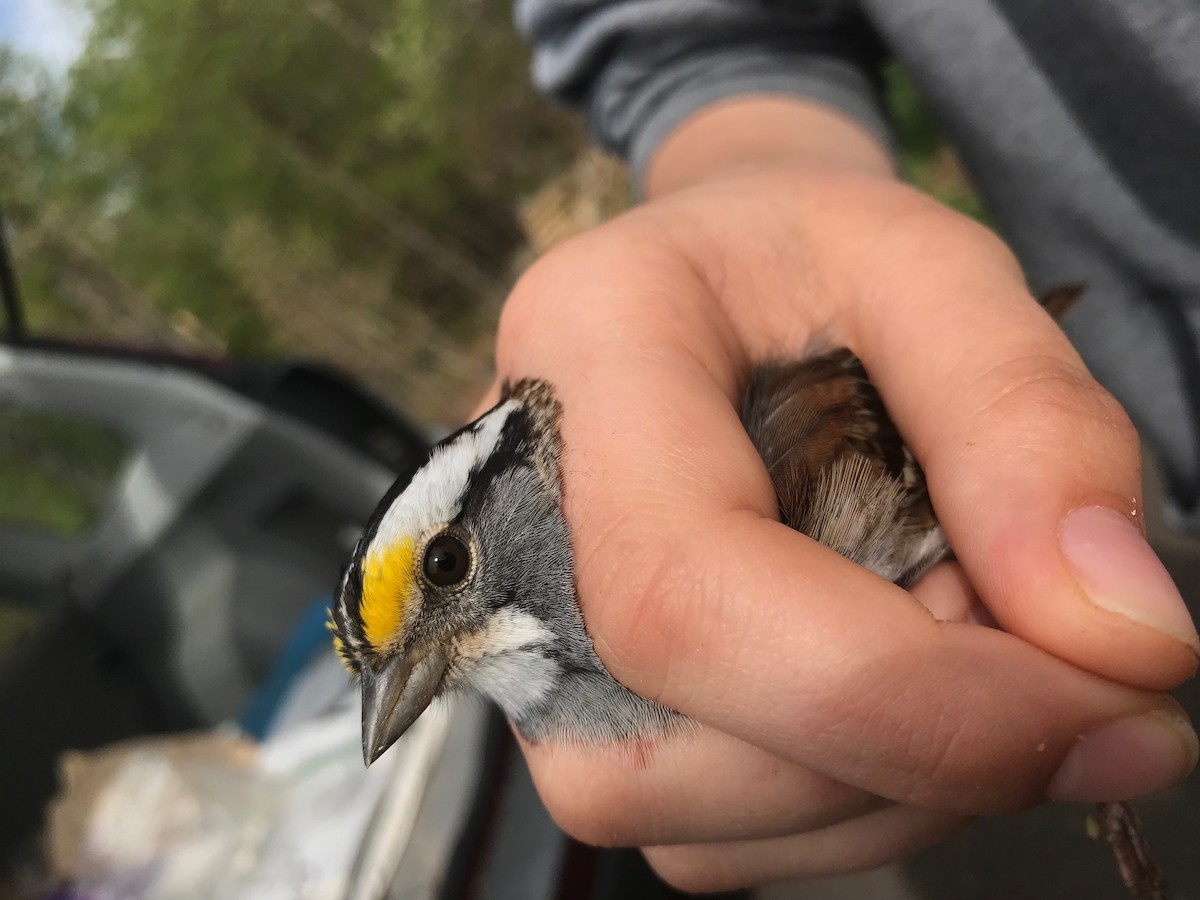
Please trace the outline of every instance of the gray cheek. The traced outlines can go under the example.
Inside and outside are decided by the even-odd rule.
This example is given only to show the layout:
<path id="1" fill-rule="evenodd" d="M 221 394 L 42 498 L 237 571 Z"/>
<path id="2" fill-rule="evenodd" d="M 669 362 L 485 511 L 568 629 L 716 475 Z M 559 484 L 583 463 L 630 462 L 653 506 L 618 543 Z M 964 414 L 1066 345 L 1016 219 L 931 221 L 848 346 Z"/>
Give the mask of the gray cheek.
<path id="1" fill-rule="evenodd" d="M 571 670 L 603 671 L 585 629 L 576 601 L 570 533 L 556 498 L 542 486 L 534 469 L 522 468 L 498 476 L 472 524 L 480 551 L 478 587 L 481 602 L 495 612 L 512 609 L 528 615 L 548 628 L 548 650 L 557 664 Z"/>
<path id="2" fill-rule="evenodd" d="M 521 603 L 542 600 L 556 603 L 573 602 L 573 592 L 563 598 L 561 587 L 571 581 L 571 548 L 570 537 L 558 503 L 541 483 L 532 469 L 522 468 L 498 475 L 473 524 L 479 550 L 481 571 L 480 589 L 494 605 L 516 600 Z"/>

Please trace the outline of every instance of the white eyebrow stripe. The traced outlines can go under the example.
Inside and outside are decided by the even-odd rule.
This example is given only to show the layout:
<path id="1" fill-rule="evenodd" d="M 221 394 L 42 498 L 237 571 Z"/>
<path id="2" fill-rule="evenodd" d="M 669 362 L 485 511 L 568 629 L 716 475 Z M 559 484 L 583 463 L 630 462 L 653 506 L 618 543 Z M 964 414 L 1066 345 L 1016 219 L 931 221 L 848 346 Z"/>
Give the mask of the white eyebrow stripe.
<path id="1" fill-rule="evenodd" d="M 381 520 L 372 544 L 372 548 L 389 546 L 406 537 L 416 540 L 429 529 L 453 520 L 459 513 L 470 474 L 494 452 L 504 426 L 512 412 L 517 408 L 517 401 L 509 400 L 477 420 L 476 427 L 461 433 L 450 442 L 435 449 L 430 459 L 417 471 L 409 485 L 396 499 Z"/>

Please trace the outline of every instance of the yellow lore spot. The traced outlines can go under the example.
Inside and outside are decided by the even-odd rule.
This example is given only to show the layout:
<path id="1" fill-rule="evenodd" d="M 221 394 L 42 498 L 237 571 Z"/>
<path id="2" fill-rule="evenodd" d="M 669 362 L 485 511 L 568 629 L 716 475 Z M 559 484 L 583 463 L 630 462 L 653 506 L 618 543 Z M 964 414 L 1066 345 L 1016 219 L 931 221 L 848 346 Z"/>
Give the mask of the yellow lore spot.
<path id="1" fill-rule="evenodd" d="M 380 651 L 397 638 L 401 632 L 416 591 L 415 581 L 416 575 L 415 542 L 409 538 L 370 554 L 364 560 L 363 583 L 360 611 L 366 638 L 374 650 Z"/>

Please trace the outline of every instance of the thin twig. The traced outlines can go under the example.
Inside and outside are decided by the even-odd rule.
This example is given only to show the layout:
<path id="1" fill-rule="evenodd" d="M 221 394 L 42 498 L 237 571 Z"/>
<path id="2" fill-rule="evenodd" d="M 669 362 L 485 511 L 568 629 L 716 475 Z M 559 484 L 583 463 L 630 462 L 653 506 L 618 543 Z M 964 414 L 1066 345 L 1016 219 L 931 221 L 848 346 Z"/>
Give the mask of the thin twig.
<path id="1" fill-rule="evenodd" d="M 1123 802 L 1097 803 L 1096 815 L 1099 834 L 1111 848 L 1122 880 L 1135 900 L 1168 900 L 1168 888 L 1159 868 L 1151 856 L 1146 842 L 1140 831 L 1140 824 L 1130 805 Z"/>

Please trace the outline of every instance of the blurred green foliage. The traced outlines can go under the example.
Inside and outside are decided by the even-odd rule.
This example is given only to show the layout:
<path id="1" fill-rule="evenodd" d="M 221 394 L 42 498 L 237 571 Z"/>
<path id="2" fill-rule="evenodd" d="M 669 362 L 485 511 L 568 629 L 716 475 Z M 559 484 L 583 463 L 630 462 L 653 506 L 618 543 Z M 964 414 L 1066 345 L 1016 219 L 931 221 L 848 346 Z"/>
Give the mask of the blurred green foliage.
<path id="1" fill-rule="evenodd" d="M 36 624 L 39 614 L 38 610 L 29 606 L 6 602 L 0 597 L 0 662 L 7 654 L 26 633 Z"/>
<path id="2" fill-rule="evenodd" d="M 94 524 L 105 510 L 127 452 L 126 441 L 104 426 L 88 421 L 26 410 L 0 409 L 0 521 L 47 530 L 64 535 L 76 534 Z"/>
<path id="3" fill-rule="evenodd" d="M 91 13 L 94 29 L 64 85 L 55 83 L 0 47 L 0 202 L 14 227 L 14 249 L 32 330 L 217 353 L 315 355 L 348 369 L 419 420 L 451 425 L 490 375 L 491 330 L 524 242 L 516 211 L 524 198 L 577 157 L 586 142 L 577 121 L 535 94 L 528 79 L 528 51 L 511 28 L 512 0 L 79 0 Z M 907 78 L 893 65 L 885 78 L 909 177 L 918 185 L 977 218 L 983 212 Z"/>
<path id="4" fill-rule="evenodd" d="M 512 30 L 510 0 L 256 0 L 84 0 L 94 22 L 85 50 L 61 88 L 31 74 L 27 62 L 0 54 L 0 198 L 16 228 L 16 256 L 33 328 L 239 354 L 312 353 L 347 365 L 422 419 L 438 414 L 444 399 L 485 379 L 489 356 L 474 349 L 490 331 L 523 237 L 516 219 L 517 201 L 578 153 L 583 134 L 572 119 L 535 96 L 528 77 L 528 52 Z"/>

